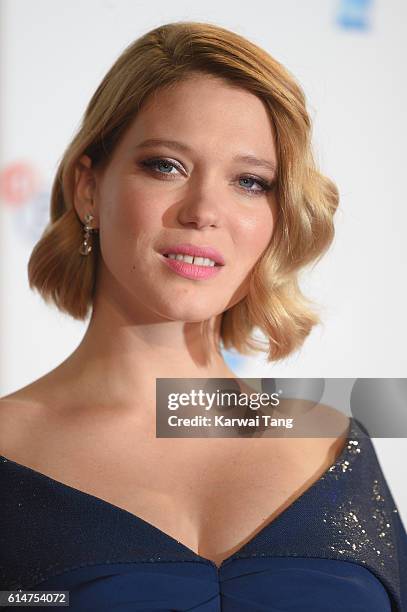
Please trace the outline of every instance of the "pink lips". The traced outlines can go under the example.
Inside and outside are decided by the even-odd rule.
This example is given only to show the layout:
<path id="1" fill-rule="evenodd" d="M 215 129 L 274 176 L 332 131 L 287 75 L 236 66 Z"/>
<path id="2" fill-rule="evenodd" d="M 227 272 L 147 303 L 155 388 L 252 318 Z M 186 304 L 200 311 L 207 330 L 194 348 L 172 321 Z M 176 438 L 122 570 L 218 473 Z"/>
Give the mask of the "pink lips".
<path id="1" fill-rule="evenodd" d="M 177 244 L 160 250 L 163 262 L 178 274 L 184 277 L 197 280 L 212 278 L 218 274 L 224 264 L 224 260 L 221 254 L 211 247 L 200 247 L 190 244 Z M 164 256 L 169 253 L 179 254 L 178 253 L 199 257 L 206 257 L 215 261 L 219 265 L 211 266 L 203 266 L 192 264 L 182 261 L 166 257 Z"/>
<path id="2" fill-rule="evenodd" d="M 223 256 L 215 249 L 211 247 L 201 247 L 194 245 L 190 243 L 183 243 L 179 244 L 170 246 L 160 249 L 160 253 L 165 254 L 173 253 L 174 254 L 184 254 L 198 257 L 202 257 L 212 259 L 216 264 L 220 265 L 224 265 L 225 263 Z"/>

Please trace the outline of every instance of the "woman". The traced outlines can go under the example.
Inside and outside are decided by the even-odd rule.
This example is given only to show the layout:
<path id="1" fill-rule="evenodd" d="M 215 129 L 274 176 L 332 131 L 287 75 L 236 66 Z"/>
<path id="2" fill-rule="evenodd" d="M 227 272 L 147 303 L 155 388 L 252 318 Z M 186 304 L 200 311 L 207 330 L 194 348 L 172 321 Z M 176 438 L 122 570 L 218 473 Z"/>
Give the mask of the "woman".
<path id="1" fill-rule="evenodd" d="M 156 438 L 155 431 L 156 378 L 233 378 L 220 349 L 233 347 L 243 353 L 259 349 L 250 334 L 258 326 L 268 339 L 268 360 L 278 360 L 298 349 L 319 319 L 297 286 L 298 271 L 324 254 L 333 239 L 333 216 L 339 202 L 336 186 L 316 169 L 311 152 L 311 127 L 302 90 L 283 66 L 254 44 L 223 28 L 199 23 L 174 23 L 155 28 L 129 46 L 108 72 L 89 103 L 81 127 L 63 157 L 53 185 L 50 223 L 29 259 L 29 285 L 70 315 L 83 320 L 92 308 L 88 329 L 78 348 L 53 371 L 1 400 L 0 481 L 2 492 L 0 559 L 2 589 L 69 591 L 71 610 L 223 610 L 374 611 L 402 610 L 407 603 L 401 586 L 406 576 L 406 536 L 370 441 L 357 421 L 335 415 L 339 436 L 312 439 Z"/>

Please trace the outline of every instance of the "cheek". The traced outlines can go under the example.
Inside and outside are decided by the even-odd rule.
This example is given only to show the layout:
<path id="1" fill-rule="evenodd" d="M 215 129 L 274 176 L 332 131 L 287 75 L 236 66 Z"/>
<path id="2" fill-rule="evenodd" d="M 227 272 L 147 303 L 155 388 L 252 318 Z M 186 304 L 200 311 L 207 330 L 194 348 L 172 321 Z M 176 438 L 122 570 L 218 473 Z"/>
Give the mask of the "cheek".
<path id="1" fill-rule="evenodd" d="M 167 203 L 163 194 L 158 194 L 153 191 L 150 186 L 145 187 L 132 177 L 122 177 L 118 180 L 112 181 L 109 187 L 105 186 L 100 202 L 100 224 L 102 229 L 100 237 L 101 252 L 105 265 L 119 282 L 127 287 L 137 291 L 143 287 L 143 292 L 147 287 L 156 286 L 155 280 L 157 272 L 156 260 L 157 256 L 153 249 L 153 245 L 162 229 L 163 225 L 163 217 Z"/>
<path id="2" fill-rule="evenodd" d="M 123 178 L 121 182 L 115 186 L 115 188 L 105 192 L 104 198 L 101 204 L 102 219 L 109 231 L 120 234 L 124 240 L 126 236 L 133 236 L 141 230 L 148 233 L 150 228 L 156 231 L 157 225 L 160 221 L 161 213 L 157 205 L 157 200 L 152 198 L 150 190 L 143 189 L 136 184 L 134 180 Z"/>
<path id="3" fill-rule="evenodd" d="M 261 208 L 253 214 L 243 216 L 236 220 L 233 232 L 234 240 L 242 257 L 251 265 L 257 260 L 266 248 L 270 241 L 274 231 L 276 214 L 275 211 L 275 205 L 269 205 Z"/>

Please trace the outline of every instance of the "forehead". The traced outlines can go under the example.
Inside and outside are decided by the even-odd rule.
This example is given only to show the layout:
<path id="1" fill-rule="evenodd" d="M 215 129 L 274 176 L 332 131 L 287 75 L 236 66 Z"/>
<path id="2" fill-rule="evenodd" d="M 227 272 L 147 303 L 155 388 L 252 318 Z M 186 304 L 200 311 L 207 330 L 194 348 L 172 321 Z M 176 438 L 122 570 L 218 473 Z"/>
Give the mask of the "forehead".
<path id="1" fill-rule="evenodd" d="M 155 90 L 144 103 L 130 126 L 125 140 L 135 144 L 149 138 L 159 138 L 187 140 L 191 146 L 204 152 L 207 148 L 225 152 L 256 154 L 269 157 L 276 162 L 275 136 L 272 119 L 265 103 L 258 97 L 247 90 L 214 75 L 193 75 L 181 81 Z"/>

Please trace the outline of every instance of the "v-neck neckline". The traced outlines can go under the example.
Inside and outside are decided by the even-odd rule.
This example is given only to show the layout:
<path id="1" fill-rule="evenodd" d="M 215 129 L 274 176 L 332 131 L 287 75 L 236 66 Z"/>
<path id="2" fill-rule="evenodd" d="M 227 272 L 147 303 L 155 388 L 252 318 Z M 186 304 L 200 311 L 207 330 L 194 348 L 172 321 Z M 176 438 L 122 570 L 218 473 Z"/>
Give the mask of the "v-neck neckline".
<path id="1" fill-rule="evenodd" d="M 109 508 L 112 511 L 123 513 L 136 522 L 144 524 L 148 528 L 173 544 L 186 551 L 194 560 L 213 566 L 218 572 L 226 565 L 238 557 L 241 552 L 247 545 L 252 544 L 267 530 L 271 529 L 276 521 L 287 515 L 295 505 L 296 505 L 307 495 L 312 491 L 329 475 L 333 473 L 333 466 L 339 465 L 344 459 L 347 454 L 350 440 L 357 438 L 355 419 L 350 416 L 349 421 L 348 431 L 343 448 L 334 463 L 331 464 L 323 474 L 295 499 L 276 517 L 267 523 L 237 550 L 226 558 L 218 565 L 212 560 L 198 554 L 189 547 L 155 525 L 135 514 L 102 498 L 62 482 L 34 469 L 1 455 L 0 459 L 15 466 L 21 470 L 34 474 L 62 490 L 68 490 L 74 495 L 90 498 L 102 506 Z"/>

